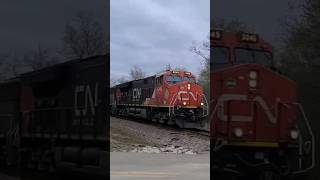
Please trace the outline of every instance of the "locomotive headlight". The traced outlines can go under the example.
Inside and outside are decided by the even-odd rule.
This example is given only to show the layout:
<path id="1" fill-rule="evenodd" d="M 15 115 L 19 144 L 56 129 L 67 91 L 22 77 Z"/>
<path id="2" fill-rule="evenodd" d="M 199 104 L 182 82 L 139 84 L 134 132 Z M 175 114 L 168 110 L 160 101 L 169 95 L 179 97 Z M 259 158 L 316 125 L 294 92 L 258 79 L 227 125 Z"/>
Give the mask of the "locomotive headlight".
<path id="1" fill-rule="evenodd" d="M 249 77 L 252 79 L 256 79 L 257 78 L 257 74 L 256 71 L 252 71 L 249 73 Z"/>
<path id="2" fill-rule="evenodd" d="M 297 139 L 299 137 L 299 133 L 298 130 L 294 129 L 293 128 L 290 132 L 290 137 L 293 139 Z"/>
<path id="3" fill-rule="evenodd" d="M 234 135 L 237 137 L 242 137 L 243 135 L 243 130 L 240 128 L 235 128 L 234 131 Z"/>
<path id="4" fill-rule="evenodd" d="M 257 81 L 255 80 L 249 80 L 249 85 L 251 88 L 255 88 L 257 85 Z"/>
<path id="5" fill-rule="evenodd" d="M 188 84 L 187 87 L 188 90 L 190 90 L 191 86 L 191 84 Z"/>
<path id="6" fill-rule="evenodd" d="M 185 102 L 183 102 L 184 107 L 187 103 Z"/>
<path id="7" fill-rule="evenodd" d="M 204 106 L 204 104 L 205 103 L 201 102 L 201 106 Z"/>

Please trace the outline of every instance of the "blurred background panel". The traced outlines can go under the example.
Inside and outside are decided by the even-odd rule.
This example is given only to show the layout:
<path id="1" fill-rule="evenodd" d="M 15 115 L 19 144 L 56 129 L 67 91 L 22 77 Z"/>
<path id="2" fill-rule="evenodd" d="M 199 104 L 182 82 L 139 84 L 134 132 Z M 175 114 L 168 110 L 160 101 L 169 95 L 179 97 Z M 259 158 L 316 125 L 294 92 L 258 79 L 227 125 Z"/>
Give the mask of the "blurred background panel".
<path id="1" fill-rule="evenodd" d="M 315 0 L 307 0 L 299 1 L 295 0 L 273 1 L 267 1 L 261 0 L 255 1 L 249 0 L 241 1 L 225 0 L 227 1 L 215 0 L 211 4 L 211 28 L 218 28 L 233 32 L 241 31 L 260 35 L 259 38 L 263 39 L 273 46 L 274 69 L 295 82 L 297 86 L 297 101 L 302 103 L 308 119 L 311 125 L 315 139 L 316 159 L 316 167 L 306 175 L 305 179 L 315 179 L 319 177 L 317 172 L 319 168 L 320 159 L 318 157 L 319 141 L 320 133 L 319 135 L 318 108 L 320 102 L 318 98 L 319 94 L 319 60 L 318 45 L 319 33 L 315 30 L 319 25 L 317 18 L 319 15 L 319 2 Z M 214 54 L 210 55 L 214 58 Z"/>
<path id="2" fill-rule="evenodd" d="M 99 178 L 105 179 L 109 173 L 109 118 L 107 111 L 109 84 L 110 59 L 109 46 L 110 2 L 104 0 L 82 1 L 42 1 L 34 0 L 29 2 L 5 1 L 0 6 L 2 27 L 0 31 L 0 119 L 2 123 L 0 133 L 0 152 L 1 170 L 0 175 L 1 179 L 42 179 Z"/>

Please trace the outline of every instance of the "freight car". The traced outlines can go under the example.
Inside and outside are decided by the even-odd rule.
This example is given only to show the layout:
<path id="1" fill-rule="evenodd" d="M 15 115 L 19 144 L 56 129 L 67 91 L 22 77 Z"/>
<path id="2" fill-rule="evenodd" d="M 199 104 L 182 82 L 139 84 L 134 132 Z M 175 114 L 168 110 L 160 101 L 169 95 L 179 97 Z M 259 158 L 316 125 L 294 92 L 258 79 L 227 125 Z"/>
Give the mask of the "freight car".
<path id="1" fill-rule="evenodd" d="M 296 84 L 286 77 L 274 71 L 272 49 L 271 45 L 254 34 L 240 32 L 236 33 L 219 30 L 211 30 L 211 70 L 210 74 L 211 82 L 211 104 L 210 109 L 211 131 L 212 167 L 216 174 L 224 174 L 227 172 L 238 175 L 258 176 L 262 179 L 279 179 L 280 177 L 301 174 L 313 168 L 315 155 L 314 142 L 313 134 L 301 104 L 297 103 L 297 99 Z"/>
<path id="2" fill-rule="evenodd" d="M 79 172 L 90 173 L 105 177 L 108 175 L 106 171 L 108 159 L 108 124 L 106 115 L 108 96 L 108 57 L 104 55 L 80 60 L 73 60 L 35 71 L 23 74 L 16 78 L 0 84 L 0 160 L 6 164 L 19 167 L 33 168 L 37 170 Z"/>
<path id="3" fill-rule="evenodd" d="M 165 123 L 171 125 L 177 125 L 182 128 L 203 128 L 203 122 L 208 114 L 207 103 L 202 87 L 196 83 L 196 78 L 192 73 L 185 71 L 166 70 L 153 76 L 120 84 L 112 88 L 110 96 L 111 113 L 124 116 L 135 116 L 145 118 L 151 121 L 155 121 L 161 123 Z"/>

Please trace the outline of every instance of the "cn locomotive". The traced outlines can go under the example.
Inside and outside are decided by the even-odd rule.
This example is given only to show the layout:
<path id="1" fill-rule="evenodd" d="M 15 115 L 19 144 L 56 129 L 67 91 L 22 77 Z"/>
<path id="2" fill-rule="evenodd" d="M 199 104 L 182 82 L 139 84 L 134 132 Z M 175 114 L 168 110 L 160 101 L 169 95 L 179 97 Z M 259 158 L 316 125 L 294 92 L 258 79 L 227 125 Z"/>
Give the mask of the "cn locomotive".
<path id="1" fill-rule="evenodd" d="M 171 70 L 167 70 L 153 76 L 147 77 L 142 79 L 131 81 L 117 85 L 111 88 L 110 93 L 110 99 L 111 113 L 116 115 L 127 116 L 134 116 L 144 118 L 148 120 L 171 125 L 176 125 L 182 128 L 203 128 L 204 124 L 203 123 L 208 113 L 208 104 L 202 88 L 196 81 L 196 77 L 191 72 Z"/>
<path id="2" fill-rule="evenodd" d="M 17 167 L 25 169 L 32 169 L 44 171 L 65 172 L 76 174 L 88 174 L 105 179 L 107 177 L 108 147 L 108 123 L 106 115 L 107 111 L 107 95 L 109 88 L 107 88 L 108 64 L 108 55 L 100 55 L 83 59 L 72 60 L 42 69 L 23 74 L 0 84 L 0 163 L 13 168 Z"/>
<path id="3" fill-rule="evenodd" d="M 216 175 L 227 174 L 243 176 L 258 176 L 263 179 L 276 179 L 286 176 L 292 176 L 306 172 L 314 167 L 314 162 L 315 154 L 313 133 L 302 107 L 297 101 L 297 88 L 295 83 L 280 73 L 273 65 L 273 61 L 272 46 L 256 34 L 239 32 L 230 32 L 213 29 L 210 33 L 211 49 L 210 70 L 210 76 L 211 82 L 210 89 L 211 93 L 210 104 L 210 114 L 211 130 L 210 134 L 212 155 L 211 166 Z"/>

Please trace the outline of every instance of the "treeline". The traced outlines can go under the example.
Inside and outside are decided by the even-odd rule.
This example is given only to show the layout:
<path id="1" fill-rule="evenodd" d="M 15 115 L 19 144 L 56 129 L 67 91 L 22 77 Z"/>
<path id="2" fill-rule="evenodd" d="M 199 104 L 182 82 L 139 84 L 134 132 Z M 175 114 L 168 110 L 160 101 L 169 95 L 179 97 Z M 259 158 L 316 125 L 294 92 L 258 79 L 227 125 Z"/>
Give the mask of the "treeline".
<path id="1" fill-rule="evenodd" d="M 304 1 L 296 5 L 300 12 L 298 15 L 294 14 L 287 18 L 285 25 L 284 23 L 285 33 L 283 36 L 283 41 L 284 45 L 279 54 L 281 65 L 280 67 L 282 71 L 292 79 L 296 81 L 299 89 L 300 99 L 305 105 L 307 110 L 312 114 L 311 119 L 315 119 L 320 115 L 317 115 L 317 108 L 320 104 L 320 99 L 319 95 L 320 89 L 320 53 L 319 49 L 320 45 L 320 30 L 319 32 L 320 24 L 320 0 L 304 0 Z"/>
<path id="2" fill-rule="evenodd" d="M 288 16 L 283 26 L 285 30 L 285 32 L 282 37 L 283 41 L 283 46 L 279 52 L 279 57 L 281 64 L 280 68 L 283 73 L 291 78 L 297 83 L 299 100 L 303 105 L 307 116 L 312 126 L 316 141 L 316 154 L 318 154 L 316 160 L 316 166 L 309 179 L 319 179 L 320 177 L 319 173 L 320 167 L 320 159 L 318 155 L 320 146 L 320 123 L 319 119 L 320 115 L 319 113 L 320 101 L 320 50 L 319 52 L 320 44 L 320 0 L 305 0 L 299 1 L 292 7 L 292 12 Z"/>

